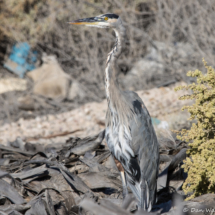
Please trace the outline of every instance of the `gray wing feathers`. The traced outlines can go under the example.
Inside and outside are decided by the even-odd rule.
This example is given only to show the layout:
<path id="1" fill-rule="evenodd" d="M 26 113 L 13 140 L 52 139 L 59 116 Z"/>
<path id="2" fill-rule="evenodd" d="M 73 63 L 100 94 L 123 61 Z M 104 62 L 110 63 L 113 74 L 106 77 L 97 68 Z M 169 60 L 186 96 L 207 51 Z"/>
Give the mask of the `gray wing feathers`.
<path id="1" fill-rule="evenodd" d="M 158 174 L 159 158 L 159 150 L 157 138 L 151 121 L 151 118 L 145 106 L 142 101 L 136 93 L 132 92 L 127 92 L 128 98 L 133 104 L 135 113 L 136 119 L 132 119 L 129 123 L 131 129 L 132 143 L 132 147 L 134 152 L 136 156 L 140 167 L 141 173 L 141 182 L 146 184 L 140 186 L 145 187 L 144 192 L 145 200 L 146 200 L 144 208 L 149 209 L 153 204 L 155 200 L 156 188 L 157 183 L 156 182 Z M 135 184 L 135 189 L 132 185 L 130 187 L 134 193 L 140 192 L 139 184 Z M 141 198 L 139 194 L 135 194 L 138 198 L 141 202 Z"/>

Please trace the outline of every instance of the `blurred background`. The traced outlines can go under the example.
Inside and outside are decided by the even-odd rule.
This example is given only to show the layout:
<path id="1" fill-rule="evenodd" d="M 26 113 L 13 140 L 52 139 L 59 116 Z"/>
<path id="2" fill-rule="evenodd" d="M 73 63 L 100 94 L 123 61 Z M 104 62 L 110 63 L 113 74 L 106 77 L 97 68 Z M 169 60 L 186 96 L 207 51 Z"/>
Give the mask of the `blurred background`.
<path id="1" fill-rule="evenodd" d="M 106 57 L 114 44 L 115 36 L 112 30 L 74 26 L 70 26 L 67 22 L 80 18 L 90 17 L 110 12 L 120 15 L 126 27 L 127 34 L 126 43 L 123 53 L 118 61 L 118 78 L 120 86 L 124 89 L 134 90 L 139 92 L 156 124 L 161 124 L 165 127 L 168 120 L 174 118 L 174 124 L 178 123 L 183 125 L 172 127 L 179 129 L 187 126 L 182 123 L 183 119 L 187 117 L 179 114 L 181 106 L 185 103 L 179 103 L 178 97 L 184 94 L 174 92 L 173 88 L 182 83 L 192 83 L 193 79 L 186 76 L 187 71 L 197 69 L 205 71 L 202 61 L 203 56 L 209 65 L 215 66 L 215 0 L 198 0 L 194 1 L 180 0 L 105 0 L 60 0 L 2 0 L 0 4 L 0 121 L 1 144 L 20 136 L 33 141 L 45 137 L 49 139 L 60 136 L 66 136 L 70 134 L 81 135 L 88 135 L 103 128 L 106 108 L 104 82 L 104 73 Z"/>

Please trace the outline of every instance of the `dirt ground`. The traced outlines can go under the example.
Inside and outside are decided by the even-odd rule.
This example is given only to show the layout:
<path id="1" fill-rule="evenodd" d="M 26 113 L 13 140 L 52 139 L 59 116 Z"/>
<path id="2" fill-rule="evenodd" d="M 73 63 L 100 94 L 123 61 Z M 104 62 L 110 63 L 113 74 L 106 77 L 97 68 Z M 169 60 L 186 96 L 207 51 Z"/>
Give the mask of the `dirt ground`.
<path id="1" fill-rule="evenodd" d="M 70 136 L 83 137 L 94 135 L 105 128 L 105 118 L 107 107 L 106 98 L 100 102 L 78 102 L 64 101 L 58 102 L 35 95 L 31 92 L 31 86 L 29 85 L 26 91 L 13 91 L 0 94 L 0 101 L 1 105 L 0 114 L 0 133 L 1 135 L 0 140 L 1 144 L 7 145 L 18 137 L 28 142 L 45 145 L 53 143 L 64 143 Z M 163 125 L 168 124 L 168 129 L 180 129 L 187 126 L 187 114 L 180 110 L 182 106 L 189 103 L 188 101 L 181 101 L 177 99 L 185 93 L 183 91 L 175 92 L 174 87 L 183 83 L 176 83 L 167 87 L 153 88 L 149 90 L 138 91 L 138 93 L 144 102 L 149 112 L 154 119 Z M 34 110 L 24 110 L 19 103 L 19 98 L 28 95 L 32 98 L 39 108 Z M 2 68 L 2 78 L 10 78 L 15 76 Z"/>

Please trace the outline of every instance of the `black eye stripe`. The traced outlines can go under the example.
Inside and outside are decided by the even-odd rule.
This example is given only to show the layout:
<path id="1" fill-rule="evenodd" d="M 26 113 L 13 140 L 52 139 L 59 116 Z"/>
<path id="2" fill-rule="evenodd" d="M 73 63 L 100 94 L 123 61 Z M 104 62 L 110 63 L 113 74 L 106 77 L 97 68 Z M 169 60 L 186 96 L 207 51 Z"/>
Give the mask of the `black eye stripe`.
<path id="1" fill-rule="evenodd" d="M 120 17 L 118 15 L 114 14 L 106 14 L 102 15 L 105 16 L 109 18 L 113 18 L 118 19 Z"/>

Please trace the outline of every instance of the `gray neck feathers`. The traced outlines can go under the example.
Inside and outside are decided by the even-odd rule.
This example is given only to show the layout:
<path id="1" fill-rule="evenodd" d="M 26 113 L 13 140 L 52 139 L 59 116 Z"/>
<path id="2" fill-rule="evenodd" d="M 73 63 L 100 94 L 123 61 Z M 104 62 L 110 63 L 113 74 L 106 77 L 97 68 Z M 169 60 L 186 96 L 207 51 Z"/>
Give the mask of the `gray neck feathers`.
<path id="1" fill-rule="evenodd" d="M 116 37 L 116 41 L 114 46 L 110 53 L 108 55 L 106 63 L 106 66 L 110 65 L 110 64 L 115 66 L 116 62 L 116 61 L 120 55 L 122 50 L 122 48 L 125 38 L 125 29 L 123 25 L 121 23 L 121 25 L 114 29 Z M 112 72 L 114 72 L 113 70 Z"/>
<path id="2" fill-rule="evenodd" d="M 124 124 L 127 128 L 128 130 L 128 122 L 129 118 L 133 115 L 133 107 L 131 103 L 127 101 L 127 100 L 124 94 L 120 89 L 117 82 L 116 73 L 116 63 L 121 53 L 123 42 L 124 44 L 125 33 L 125 29 L 123 25 L 122 24 L 118 26 L 118 27 L 114 29 L 116 36 L 116 42 L 113 48 L 109 54 L 108 55 L 106 63 L 105 75 L 106 89 L 106 95 L 108 103 L 107 122 L 105 122 L 112 125 L 113 120 L 111 116 L 115 116 L 114 120 L 117 117 L 120 122 L 120 124 Z"/>

